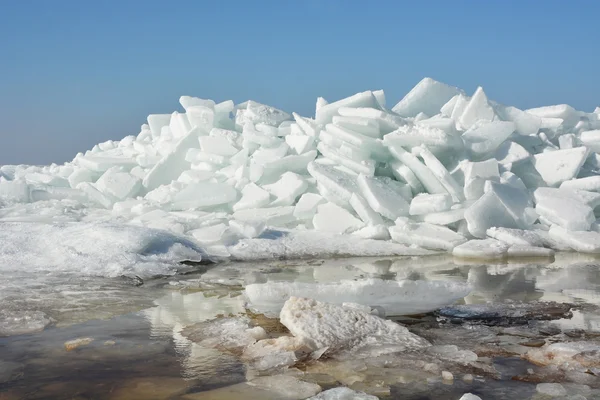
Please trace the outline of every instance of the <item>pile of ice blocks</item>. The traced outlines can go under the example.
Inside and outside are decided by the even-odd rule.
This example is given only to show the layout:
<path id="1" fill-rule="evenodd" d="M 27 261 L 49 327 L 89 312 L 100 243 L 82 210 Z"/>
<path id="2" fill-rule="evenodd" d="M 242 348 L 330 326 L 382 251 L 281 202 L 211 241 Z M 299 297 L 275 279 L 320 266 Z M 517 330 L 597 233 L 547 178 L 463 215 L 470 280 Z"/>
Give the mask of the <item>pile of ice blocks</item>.
<path id="1" fill-rule="evenodd" d="M 591 113 L 578 111 L 565 104 L 523 110 L 489 101 L 481 86 L 470 96 L 459 89 L 425 77 L 394 107 L 387 109 L 384 91 L 366 91 L 332 103 L 319 97 L 314 119 L 251 101 L 237 104 L 183 96 L 180 100 L 184 112 L 150 115 L 137 136 L 101 143 L 65 165 L 0 167 L 0 221 L 66 222 L 71 221 L 117 221 L 166 230 L 189 237 L 214 255 L 244 254 L 241 248 L 260 248 L 260 255 L 285 256 L 288 245 L 275 246 L 285 236 L 306 240 L 313 231 L 323 247 L 329 239 L 343 235 L 359 242 L 389 241 L 391 252 L 413 254 L 415 250 L 449 251 L 462 258 L 496 258 L 552 255 L 554 250 L 600 253 L 600 172 L 600 108 Z"/>

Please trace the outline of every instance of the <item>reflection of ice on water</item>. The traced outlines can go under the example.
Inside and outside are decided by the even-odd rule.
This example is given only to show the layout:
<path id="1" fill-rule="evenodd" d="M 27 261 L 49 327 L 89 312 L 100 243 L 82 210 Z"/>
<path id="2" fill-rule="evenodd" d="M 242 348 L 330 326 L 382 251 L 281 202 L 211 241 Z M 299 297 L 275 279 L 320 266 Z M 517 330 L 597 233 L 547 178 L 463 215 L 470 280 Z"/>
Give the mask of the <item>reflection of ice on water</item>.
<path id="1" fill-rule="evenodd" d="M 548 300 L 568 302 L 577 298 L 599 304 L 600 272 L 596 264 L 585 263 L 581 256 L 569 254 L 558 256 L 555 262 L 515 262 L 500 264 L 456 263 L 446 255 L 422 258 L 417 257 L 325 260 L 317 262 L 280 262 L 231 264 L 213 267 L 195 280 L 203 287 L 219 287 L 221 291 L 228 288 L 237 291 L 249 284 L 256 283 L 261 285 L 277 282 L 285 286 L 285 282 L 300 288 L 325 285 L 339 285 L 344 281 L 353 281 L 358 284 L 376 278 L 390 281 L 416 280 L 465 282 L 472 286 L 473 292 L 465 299 L 465 303 Z M 156 307 L 145 310 L 144 314 L 151 324 L 153 335 L 172 337 L 180 356 L 184 375 L 189 378 L 205 376 L 213 379 L 220 374 L 230 374 L 236 370 L 243 376 L 243 367 L 240 361 L 215 349 L 209 349 L 194 343 L 181 335 L 181 331 L 184 327 L 215 318 L 220 315 L 240 314 L 245 312 L 245 299 L 240 296 L 209 297 L 203 293 L 171 292 L 155 301 Z M 575 312 L 573 319 L 556 322 L 565 328 L 580 328 L 590 330 L 600 330 L 600 315 Z M 360 302 L 360 298 L 344 300 Z"/>
<path id="2" fill-rule="evenodd" d="M 174 291 L 154 301 L 157 307 L 147 309 L 142 312 L 151 325 L 151 335 L 155 337 L 172 337 L 177 352 L 182 358 L 182 373 L 185 378 L 193 379 L 205 377 L 213 382 L 221 375 L 236 375 L 233 370 L 241 368 L 239 363 L 233 356 L 228 356 L 217 350 L 203 347 L 195 344 L 181 334 L 182 329 L 191 325 L 216 318 L 220 315 L 236 315 L 244 312 L 244 305 L 240 296 L 208 297 L 203 292 L 191 293 L 183 293 Z"/>

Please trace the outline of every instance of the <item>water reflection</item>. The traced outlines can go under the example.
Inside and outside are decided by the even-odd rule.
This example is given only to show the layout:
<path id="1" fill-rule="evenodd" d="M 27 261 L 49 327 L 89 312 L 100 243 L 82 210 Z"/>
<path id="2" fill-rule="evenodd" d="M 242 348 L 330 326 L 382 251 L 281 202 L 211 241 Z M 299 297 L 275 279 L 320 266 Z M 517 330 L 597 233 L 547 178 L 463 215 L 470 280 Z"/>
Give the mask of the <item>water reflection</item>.
<path id="1" fill-rule="evenodd" d="M 304 262 L 281 261 L 262 263 L 245 263 L 216 266 L 204 274 L 189 277 L 172 282 L 172 287 L 185 289 L 171 293 L 155 301 L 156 306 L 144 312 L 151 324 L 153 335 L 172 335 L 183 357 L 182 365 L 188 377 L 196 376 L 200 365 L 208 360 L 223 361 L 214 355 L 213 350 L 200 348 L 181 336 L 180 331 L 184 327 L 222 315 L 233 315 L 243 313 L 246 307 L 243 296 L 239 296 L 240 289 L 249 284 L 271 282 L 290 282 L 337 284 L 344 280 L 364 280 L 374 278 L 388 280 L 418 280 L 455 281 L 468 283 L 473 290 L 463 301 L 468 304 L 515 301 L 530 302 L 535 300 L 600 304 L 600 267 L 595 258 L 572 254 L 560 255 L 552 262 L 514 262 L 499 264 L 469 263 L 457 262 L 449 256 L 382 258 L 339 259 Z M 584 311 L 576 311 L 572 320 L 561 320 L 555 323 L 564 329 L 573 328 L 600 331 L 600 312 L 588 309 Z M 215 288 L 219 289 L 221 294 L 208 297 L 205 293 L 214 292 Z M 221 295 L 227 292 L 228 288 L 235 290 L 233 294 Z M 201 292 L 185 293 L 192 288 Z"/>
<path id="2" fill-rule="evenodd" d="M 236 357 L 195 344 L 181 334 L 182 328 L 221 316 L 236 315 L 246 312 L 245 299 L 241 296 L 244 286 L 255 283 L 276 282 L 323 283 L 336 284 L 343 280 L 365 280 L 374 278 L 392 281 L 412 280 L 465 282 L 472 286 L 472 291 L 463 301 L 468 304 L 491 302 L 550 300 L 586 305 L 573 313 L 573 318 L 551 322 L 563 330 L 573 329 L 600 332 L 600 264 L 596 258 L 575 254 L 558 254 L 554 261 L 514 261 L 492 264 L 458 261 L 447 255 L 424 257 L 397 257 L 249 263 L 233 263 L 214 266 L 201 273 L 163 278 L 136 288 L 127 282 L 111 280 L 70 278 L 61 283 L 53 277 L 51 289 L 35 291 L 36 285 L 43 286 L 43 276 L 31 283 L 31 290 L 20 292 L 15 289 L 0 293 L 3 307 L 16 310 L 47 310 L 60 326 L 81 321 L 88 322 L 62 330 L 53 328 L 40 334 L 0 339 L 0 366 L 17 363 L 19 371 L 37 371 L 36 374 L 21 376 L 17 382 L 19 388 L 33 387 L 71 379 L 78 374 L 96 382 L 110 379 L 98 371 L 98 362 L 111 372 L 113 381 L 129 379 L 128 370 L 137 377 L 158 375 L 181 376 L 187 380 L 196 380 L 197 389 L 233 384 L 246 378 L 246 368 Z M 63 342 L 80 336 L 91 336 L 96 340 L 85 349 L 65 354 Z M 132 311 L 142 311 L 134 318 L 130 316 L 109 321 L 89 321 L 95 318 L 107 318 Z M 15 384 L 13 372 L 4 382 L 0 372 L 0 391 Z M 392 393 L 405 394 L 412 389 L 403 385 Z M 50 368 L 58 363 L 65 365 L 63 369 Z M 423 394 L 432 388 L 425 383 Z M 92 350 L 94 363 L 87 360 Z M 117 346 L 104 344 L 115 341 Z M 146 321 L 142 324 L 139 315 Z"/>

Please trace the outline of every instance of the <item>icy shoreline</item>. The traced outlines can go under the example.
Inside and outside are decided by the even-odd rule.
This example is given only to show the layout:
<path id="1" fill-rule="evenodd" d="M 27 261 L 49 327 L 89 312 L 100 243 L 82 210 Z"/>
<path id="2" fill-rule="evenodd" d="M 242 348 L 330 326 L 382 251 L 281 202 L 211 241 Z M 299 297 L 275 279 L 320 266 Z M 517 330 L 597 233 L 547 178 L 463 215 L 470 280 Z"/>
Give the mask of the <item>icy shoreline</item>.
<path id="1" fill-rule="evenodd" d="M 423 255 L 443 251 L 462 258 L 487 260 L 520 257 L 552 257 L 555 250 L 600 254 L 600 230 L 597 218 L 600 196 L 600 108 L 589 114 L 564 104 L 523 110 L 490 101 L 481 87 L 471 97 L 459 89 L 425 77 L 393 108 L 387 108 L 384 91 L 366 91 L 332 103 L 320 98 L 313 119 L 250 101 L 238 105 L 186 96 L 179 100 L 185 112 L 150 115 L 137 136 L 101 143 L 62 166 L 0 166 L 0 223 L 85 224 L 111 223 L 136 225 L 141 229 L 162 229 L 178 237 L 170 239 L 211 258 L 241 260 L 326 256 Z M 18 246 L 8 234 L 2 238 L 2 248 Z M 118 268 L 106 272 L 107 276 L 120 273 Z M 168 272 L 170 266 L 162 265 L 157 268 Z M 81 234 L 93 241 L 93 234 Z"/>

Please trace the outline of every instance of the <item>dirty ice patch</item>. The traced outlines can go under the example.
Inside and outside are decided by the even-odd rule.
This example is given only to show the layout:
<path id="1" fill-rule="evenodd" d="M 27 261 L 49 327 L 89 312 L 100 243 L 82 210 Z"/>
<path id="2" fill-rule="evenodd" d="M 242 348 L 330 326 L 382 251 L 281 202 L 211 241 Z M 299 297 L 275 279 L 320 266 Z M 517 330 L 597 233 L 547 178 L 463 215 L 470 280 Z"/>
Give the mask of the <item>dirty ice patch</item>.
<path id="1" fill-rule="evenodd" d="M 63 223 L 51 224 L 10 222 L 12 223 L 0 223 L 0 273 L 4 274 L 19 270 L 26 270 L 32 273 L 49 272 L 64 272 L 87 276 L 97 276 L 114 277 L 122 275 L 136 275 L 143 278 L 163 274 L 172 274 L 176 272 L 180 261 L 201 261 L 204 253 L 198 246 L 189 240 L 165 231 L 123 224 L 107 223 Z"/>

